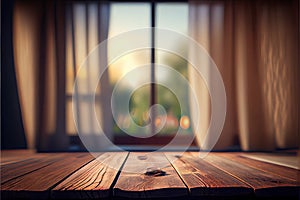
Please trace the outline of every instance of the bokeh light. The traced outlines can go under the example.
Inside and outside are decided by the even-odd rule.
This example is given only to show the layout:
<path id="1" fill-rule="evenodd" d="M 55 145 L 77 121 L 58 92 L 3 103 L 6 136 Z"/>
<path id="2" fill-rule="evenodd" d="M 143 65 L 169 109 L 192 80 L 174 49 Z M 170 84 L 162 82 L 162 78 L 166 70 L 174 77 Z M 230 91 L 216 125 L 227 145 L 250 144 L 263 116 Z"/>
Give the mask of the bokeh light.
<path id="1" fill-rule="evenodd" d="M 188 116 L 182 116 L 180 120 L 180 124 L 181 128 L 186 129 L 188 129 L 190 126 L 190 120 Z"/>

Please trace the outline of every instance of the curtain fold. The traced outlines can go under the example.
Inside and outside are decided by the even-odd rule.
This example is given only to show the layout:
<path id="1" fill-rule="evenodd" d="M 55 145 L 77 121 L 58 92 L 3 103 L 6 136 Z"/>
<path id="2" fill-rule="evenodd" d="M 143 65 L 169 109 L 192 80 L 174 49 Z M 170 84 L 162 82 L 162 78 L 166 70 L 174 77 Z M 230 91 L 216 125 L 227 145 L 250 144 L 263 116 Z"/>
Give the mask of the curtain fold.
<path id="1" fill-rule="evenodd" d="M 15 66 L 14 58 L 13 39 L 13 11 L 14 5 L 13 1 L 2 1 L 1 4 L 1 46 L 1 117 L 1 149 L 12 149 L 27 148 L 28 144 L 26 140 L 23 123 L 21 115 L 20 101 L 19 100 L 20 95 L 18 93 Z"/>
<path id="2" fill-rule="evenodd" d="M 298 47 L 299 41 L 297 33 L 299 29 L 298 12 L 299 6 L 297 1 L 253 1 L 244 0 L 240 1 L 189 1 L 190 15 L 190 35 L 206 49 L 218 67 L 223 79 L 227 96 L 227 115 L 222 133 L 215 149 L 225 148 L 233 145 L 235 136 L 239 136 L 242 150 L 273 150 L 277 148 L 291 148 L 299 146 L 299 80 L 299 51 Z M 210 117 L 208 109 L 211 105 L 209 100 L 203 100 L 201 107 L 207 110 L 203 112 L 199 111 L 201 117 L 198 123 L 206 124 L 196 135 L 199 142 L 204 139 Z M 209 99 L 207 89 L 194 80 L 193 86 L 197 91 L 199 99 Z M 196 77 L 195 73 L 190 72 L 191 81 Z M 209 72 L 209 67 L 203 63 L 203 67 Z M 201 148 L 205 150 L 205 143 Z"/>
<path id="3" fill-rule="evenodd" d="M 72 113 L 72 100 L 73 84 L 80 66 L 90 51 L 97 46 L 99 42 L 107 38 L 108 31 L 109 7 L 107 3 L 86 2 L 52 1 L 36 1 L 24 2 L 20 0 L 15 2 L 13 23 L 14 27 L 14 33 L 13 37 L 14 41 L 15 66 L 17 78 L 18 89 L 25 131 L 29 146 L 29 148 L 36 148 L 41 151 L 56 150 L 69 150 L 70 146 L 70 138 L 68 134 L 77 134 Z M 79 124 L 87 123 L 92 114 L 83 104 L 78 105 L 82 110 L 80 113 L 83 117 Z M 107 108 L 107 99 L 101 99 L 97 98 L 95 107 L 100 110 L 100 113 Z M 106 74 L 105 84 L 100 82 L 101 90 L 106 91 L 109 86 L 108 74 Z M 107 119 L 99 116 L 98 120 L 105 125 L 110 126 L 111 120 L 108 115 Z M 91 92 L 91 88 L 84 87 L 84 89 L 77 88 L 85 95 Z M 95 79 L 92 71 L 88 75 L 90 79 Z M 88 129 L 92 132 L 93 126 L 89 124 Z M 70 18 L 70 10 L 73 15 Z M 100 59 L 106 59 L 105 56 Z M 81 126 L 81 129 L 86 127 Z"/>
<path id="4" fill-rule="evenodd" d="M 28 148 L 35 148 L 37 129 L 39 121 L 37 116 L 38 102 L 37 104 L 38 92 L 38 87 L 37 89 L 38 81 L 39 57 L 38 56 L 39 52 L 40 36 L 39 30 L 41 29 L 42 10 L 43 7 L 41 3 L 37 3 L 32 2 L 30 3 L 19 1 L 15 1 L 13 15 L 13 43 L 15 66 L 19 96 L 22 114 L 22 118 L 28 146 Z"/>
<path id="5" fill-rule="evenodd" d="M 29 146 L 31 149 L 36 147 L 40 150 L 47 150 L 51 147 L 54 150 L 64 150 L 69 146 L 65 132 L 65 37 L 65 28 L 64 2 L 60 1 L 49 1 L 43 2 L 35 1 L 29 2 L 15 1 L 14 34 L 15 65 L 21 102 L 22 116 Z"/>
<path id="6" fill-rule="evenodd" d="M 107 39 L 108 33 L 110 8 L 108 2 L 93 2 L 91 3 L 75 3 L 70 6 L 71 16 L 70 21 L 72 25 L 70 37 L 72 37 L 72 43 L 67 51 L 72 51 L 73 59 L 73 63 L 70 63 L 77 72 L 77 84 L 75 84 L 75 98 L 72 100 L 74 104 L 73 109 L 75 113 L 76 126 L 80 133 L 80 137 L 82 141 L 90 151 L 106 150 L 109 146 L 108 139 L 112 140 L 112 117 L 110 105 L 111 90 L 108 71 L 105 68 L 107 64 L 107 46 L 102 46 L 101 51 L 97 45 Z M 98 81 L 101 72 L 103 72 L 97 88 L 92 88 Z M 95 106 L 93 102 L 94 93 L 95 95 Z M 95 112 L 97 119 L 93 116 Z M 68 94 L 72 95 L 72 91 Z"/>
<path id="7" fill-rule="evenodd" d="M 223 149 L 232 145 L 237 133 L 236 113 L 235 104 L 235 89 L 234 91 L 235 82 L 234 78 L 232 45 L 230 44 L 234 39 L 232 36 L 232 24 L 233 18 L 231 5 L 227 5 L 226 1 L 205 1 L 201 2 L 197 1 L 191 1 L 189 4 L 189 19 L 190 36 L 194 39 L 204 48 L 214 61 L 218 68 L 222 76 L 227 94 L 227 114 L 223 130 L 218 141 L 213 149 Z M 199 100 L 198 105 L 200 110 L 192 108 L 191 112 L 199 112 L 199 118 L 198 123 L 200 132 L 195 134 L 198 143 L 202 149 L 207 149 L 209 145 L 204 143 L 211 116 L 211 105 L 210 96 L 208 92 L 208 86 L 212 91 L 214 83 L 209 79 L 207 85 L 205 84 L 201 77 L 194 72 L 190 66 L 189 71 L 191 83 L 192 86 L 196 92 Z M 209 59 L 207 56 L 207 60 L 202 60 L 198 62 L 203 72 L 208 74 L 210 77 L 210 68 Z M 193 52 L 192 48 L 189 52 Z"/>

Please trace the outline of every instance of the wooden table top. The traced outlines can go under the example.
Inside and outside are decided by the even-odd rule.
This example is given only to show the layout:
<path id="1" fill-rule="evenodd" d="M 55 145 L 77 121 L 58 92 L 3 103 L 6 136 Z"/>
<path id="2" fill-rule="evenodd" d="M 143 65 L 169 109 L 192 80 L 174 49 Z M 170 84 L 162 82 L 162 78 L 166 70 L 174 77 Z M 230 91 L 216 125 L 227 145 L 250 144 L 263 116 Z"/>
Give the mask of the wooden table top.
<path id="1" fill-rule="evenodd" d="M 1 151 L 1 199 L 122 199 L 143 198 L 158 199 L 162 198 L 179 199 L 195 199 L 204 198 L 209 199 L 238 198 L 245 198 L 252 199 L 264 197 L 275 198 L 273 197 L 296 199 L 300 198 L 300 170 L 293 168 L 270 163 L 250 158 L 252 153 L 210 153 L 203 159 L 199 157 L 199 152 L 159 152 L 155 153 L 143 152 L 112 152 L 98 153 L 97 159 L 88 153 L 36 153 L 26 150 L 13 150 L 11 151 Z"/>

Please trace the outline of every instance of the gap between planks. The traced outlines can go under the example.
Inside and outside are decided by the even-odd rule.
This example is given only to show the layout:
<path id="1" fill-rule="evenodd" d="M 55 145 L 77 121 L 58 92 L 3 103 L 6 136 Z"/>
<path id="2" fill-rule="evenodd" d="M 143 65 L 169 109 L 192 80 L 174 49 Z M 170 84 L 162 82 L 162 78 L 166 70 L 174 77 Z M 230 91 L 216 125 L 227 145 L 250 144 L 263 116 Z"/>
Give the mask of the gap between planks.
<path id="1" fill-rule="evenodd" d="M 222 154 L 215 153 L 215 154 L 210 153 L 203 159 L 208 162 L 214 166 L 226 172 L 232 176 L 236 178 L 245 183 L 253 188 L 256 196 L 270 196 L 268 197 L 277 196 L 290 196 L 297 197 L 299 194 L 299 182 L 264 171 L 263 171 L 252 166 L 234 161 L 222 156 Z M 195 157 L 197 155 L 194 153 L 190 153 L 191 157 Z"/>
<path id="2" fill-rule="evenodd" d="M 188 189 L 179 176 L 173 167 L 163 153 L 159 152 L 131 152 L 128 157 L 113 189 L 114 197 L 121 198 L 157 198 L 188 197 Z M 155 173 L 156 170 L 159 173 Z"/>
<path id="3" fill-rule="evenodd" d="M 198 196 L 217 197 L 240 196 L 249 196 L 253 193 L 253 189 L 244 183 L 233 177 L 229 174 L 220 169 L 215 167 L 201 158 L 197 156 L 188 156 L 189 154 L 185 152 L 182 156 L 182 152 L 173 152 L 171 153 L 165 153 L 165 154 L 189 189 L 191 196 Z"/>
<path id="4" fill-rule="evenodd" d="M 103 198 L 108 198 L 111 194 L 111 189 L 118 175 L 118 173 L 126 159 L 128 154 L 127 152 L 121 152 L 117 153 L 112 152 L 108 153 L 105 153 L 101 155 L 96 159 L 92 161 L 75 172 L 65 179 L 52 189 L 51 194 L 51 199 L 86 199 L 90 198 L 94 199 Z"/>
<path id="5" fill-rule="evenodd" d="M 6 180 L 1 186 L 1 193 L 4 198 L 26 197 L 49 198 L 49 193 L 51 198 L 55 199 L 78 198 L 108 198 L 113 196 L 119 198 L 160 198 L 169 197 L 206 196 L 210 197 L 243 196 L 254 194 L 258 196 L 293 196 L 298 195 L 299 187 L 298 179 L 294 177 L 295 174 L 299 175 L 299 170 L 284 167 L 259 161 L 252 160 L 233 153 L 211 153 L 203 159 L 199 159 L 199 152 L 192 152 L 184 153 L 180 157 L 176 152 L 154 153 L 125 153 L 107 152 L 100 155 L 99 160 L 106 161 L 115 168 L 110 170 L 103 164 L 98 162 L 86 153 L 80 153 L 52 154 L 53 158 L 41 157 L 31 157 L 28 159 L 17 158 L 15 153 L 10 154 L 16 158 L 16 162 L 6 163 L 0 167 L 5 167 Z M 160 168 L 168 174 L 165 176 L 148 176 L 144 174 L 150 167 L 155 168 Z M 14 168 L 22 166 L 20 173 L 15 175 L 11 174 Z M 46 165 L 38 169 L 39 160 Z M 37 162 L 38 163 L 31 163 L 30 158 Z M 6 156 L 6 161 L 9 161 L 9 156 Z"/>
<path id="6" fill-rule="evenodd" d="M 54 185 L 62 180 L 66 177 L 74 172 L 82 166 L 95 158 L 91 155 L 86 153 L 59 153 L 57 154 L 52 154 L 52 159 L 56 159 L 54 155 L 61 156 L 61 158 L 56 160 L 52 163 L 48 165 L 41 168 L 35 170 L 31 172 L 17 177 L 2 184 L 1 185 L 1 194 L 2 198 L 7 199 L 25 198 L 30 199 L 34 198 L 43 199 L 49 199 L 49 191 Z"/>

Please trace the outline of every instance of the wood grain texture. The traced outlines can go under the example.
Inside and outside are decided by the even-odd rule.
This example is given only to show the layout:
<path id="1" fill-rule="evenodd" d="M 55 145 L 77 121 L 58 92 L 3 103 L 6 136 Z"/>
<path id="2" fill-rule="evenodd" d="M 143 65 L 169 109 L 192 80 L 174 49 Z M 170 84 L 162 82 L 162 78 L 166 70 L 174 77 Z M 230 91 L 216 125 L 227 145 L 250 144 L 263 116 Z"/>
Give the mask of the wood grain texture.
<path id="1" fill-rule="evenodd" d="M 260 170 L 263 171 L 293 180 L 294 181 L 299 181 L 298 176 L 299 178 L 300 172 L 300 170 L 298 170 L 291 168 L 273 164 L 261 161 L 259 161 L 251 159 L 244 157 L 245 153 L 221 153 L 217 155 L 219 155 L 228 159 L 232 160 L 236 162 L 241 163 Z"/>
<path id="2" fill-rule="evenodd" d="M 300 170 L 300 166 L 299 161 L 300 163 L 300 157 L 295 154 L 289 153 L 272 153 L 274 154 L 266 153 L 250 153 L 246 154 L 242 154 L 243 157 L 246 157 L 252 159 L 270 163 L 272 164 L 279 165 Z"/>
<path id="3" fill-rule="evenodd" d="M 40 154 L 37 156 L 31 156 L 30 158 L 16 161 L 17 162 L 11 162 L 1 165 L 1 184 L 3 184 L 8 181 L 14 179 L 18 177 L 34 171 L 42 168 L 52 163 L 62 159 L 65 158 L 65 155 L 49 154 Z"/>
<path id="4" fill-rule="evenodd" d="M 49 199 L 49 189 L 75 171 L 90 161 L 94 159 L 92 155 L 85 153 L 67 153 L 62 160 L 58 160 L 44 167 L 32 172 L 16 178 L 9 181 L 1 185 L 1 197 L 5 199 L 10 199 L 23 198 L 28 199 L 32 198 L 43 199 Z"/>
<path id="5" fill-rule="evenodd" d="M 181 156 L 177 156 L 181 154 L 171 152 L 173 153 L 165 153 L 167 157 L 177 171 L 180 175 L 185 183 L 188 187 L 191 194 L 191 196 L 217 196 L 221 197 L 230 196 L 235 196 L 250 195 L 253 193 L 253 189 L 249 186 L 221 170 L 208 163 L 204 160 L 194 155 L 192 157 L 190 153 L 186 153 Z"/>
<path id="6" fill-rule="evenodd" d="M 217 155 L 217 153 L 213 154 L 208 154 L 204 160 L 210 163 L 220 169 L 228 173 L 247 184 L 253 188 L 256 196 L 295 196 L 295 197 L 299 195 L 299 188 L 300 190 L 299 184 L 295 181 L 273 174 L 242 164 Z M 194 157 L 197 154 L 193 153 Z"/>
<path id="7" fill-rule="evenodd" d="M 116 153 L 111 153 L 105 153 L 100 156 L 96 159 L 86 165 L 78 170 L 58 185 L 52 190 L 51 195 L 52 199 L 91 199 L 108 198 L 111 192 L 110 190 L 113 182 L 116 177 L 119 170 L 126 158 L 128 153 L 121 153 L 123 152 Z"/>
<path id="8" fill-rule="evenodd" d="M 294 199 L 299 198 L 299 170 L 259 161 L 242 156 L 249 153 L 210 153 L 203 159 L 199 158 L 199 152 L 175 153 L 177 152 L 165 153 L 128 153 L 113 152 L 99 153 L 99 159 L 108 163 L 113 169 L 97 161 L 88 153 L 37 153 L 17 150 L 19 151 L 6 151 L 1 157 L 1 199 L 81 199 L 94 198 L 98 199 L 147 198 L 193 199 L 204 198 L 210 199 L 237 198 L 275 197 L 283 199 L 290 197 Z M 118 172 L 121 167 L 122 171 Z"/>
<path id="9" fill-rule="evenodd" d="M 188 195 L 188 190 L 180 178 L 163 153 L 130 153 L 122 171 L 115 185 L 113 190 L 116 197 L 138 198 L 150 198 L 179 197 L 183 197 Z M 152 173 L 150 172 L 155 172 L 155 170 L 159 170 L 165 172 L 161 174 Z"/>
<path id="10" fill-rule="evenodd" d="M 1 160 L 0 164 L 3 165 L 3 164 L 7 164 L 24 160 L 31 158 L 36 156 L 35 152 L 32 150 L 5 150 L 1 151 Z"/>

